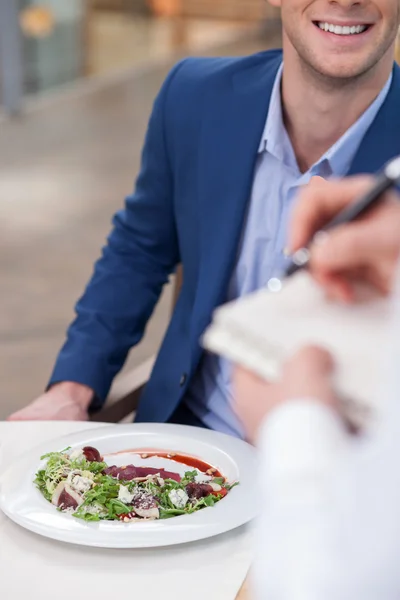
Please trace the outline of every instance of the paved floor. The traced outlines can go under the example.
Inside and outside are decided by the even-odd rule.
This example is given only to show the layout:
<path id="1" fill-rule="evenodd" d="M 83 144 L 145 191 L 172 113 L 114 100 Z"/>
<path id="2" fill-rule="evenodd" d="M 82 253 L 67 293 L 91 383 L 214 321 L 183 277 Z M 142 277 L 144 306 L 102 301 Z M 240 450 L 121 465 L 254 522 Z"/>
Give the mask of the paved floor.
<path id="1" fill-rule="evenodd" d="M 19 120 L 0 122 L 0 419 L 25 404 L 40 393 L 46 383 L 56 353 L 63 339 L 65 328 L 73 315 L 72 307 L 91 272 L 92 264 L 108 231 L 112 214 L 121 206 L 124 196 L 131 191 L 138 166 L 143 136 L 152 100 L 170 65 L 166 65 L 138 73 L 87 93 L 67 96 L 29 113 Z M 168 287 L 151 321 L 144 341 L 132 351 L 128 366 L 152 355 L 158 346 L 168 320 L 172 290 Z M 246 54 L 280 43 L 279 39 L 269 37 L 236 44 L 223 50 L 223 54 Z"/>

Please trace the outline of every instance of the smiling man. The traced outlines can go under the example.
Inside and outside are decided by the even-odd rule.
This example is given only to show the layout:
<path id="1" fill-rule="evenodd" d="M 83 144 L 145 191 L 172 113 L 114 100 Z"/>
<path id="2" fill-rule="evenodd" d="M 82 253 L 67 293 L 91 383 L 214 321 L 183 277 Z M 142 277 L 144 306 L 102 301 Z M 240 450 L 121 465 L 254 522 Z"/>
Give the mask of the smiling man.
<path id="1" fill-rule="evenodd" d="M 217 357 L 202 353 L 199 340 L 217 305 L 259 288 L 284 266 L 287 224 L 297 191 L 315 175 L 326 177 L 374 171 L 400 150 L 400 73 L 393 60 L 400 8 L 399 0 L 272 0 L 282 8 L 283 51 L 270 51 L 243 58 L 187 59 L 176 66 L 166 80 L 155 103 L 146 138 L 140 172 L 134 193 L 126 199 L 125 207 L 114 218 L 112 231 L 85 292 L 76 307 L 77 317 L 67 332 L 67 339 L 57 359 L 47 392 L 21 411 L 11 416 L 15 419 L 87 419 L 88 410 L 100 407 L 130 348 L 139 342 L 165 282 L 178 263 L 183 263 L 184 281 L 180 296 L 150 380 L 143 395 L 137 415 L 139 421 L 179 422 L 208 427 L 241 437 L 243 429 L 232 409 L 231 366 Z"/>

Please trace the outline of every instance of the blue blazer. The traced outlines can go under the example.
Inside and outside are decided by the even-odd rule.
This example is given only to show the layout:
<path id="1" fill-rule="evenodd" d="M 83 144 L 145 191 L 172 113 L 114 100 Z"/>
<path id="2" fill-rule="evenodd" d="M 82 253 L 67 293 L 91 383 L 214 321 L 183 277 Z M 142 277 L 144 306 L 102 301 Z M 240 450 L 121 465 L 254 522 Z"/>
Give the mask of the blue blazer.
<path id="1" fill-rule="evenodd" d="M 183 266 L 183 286 L 150 380 L 141 399 L 137 420 L 161 423 L 168 420 L 184 394 L 199 363 L 202 354 L 199 338 L 210 321 L 215 308 L 225 301 L 228 282 L 233 269 L 252 183 L 257 151 L 266 119 L 271 91 L 283 55 L 277 49 L 242 58 L 187 59 L 177 65 L 168 76 L 155 102 L 144 145 L 141 168 L 133 195 L 127 198 L 124 209 L 114 216 L 112 231 L 85 292 L 76 305 L 76 319 L 69 328 L 66 341 L 58 357 L 50 382 L 70 380 L 86 384 L 95 390 L 96 398 L 92 408 L 98 408 L 105 399 L 113 379 L 121 368 L 131 347 L 140 341 L 164 284 L 180 262 Z M 387 99 L 364 138 L 350 169 L 351 174 L 376 171 L 389 159 L 400 152 L 400 68 L 394 65 L 394 77 Z"/>

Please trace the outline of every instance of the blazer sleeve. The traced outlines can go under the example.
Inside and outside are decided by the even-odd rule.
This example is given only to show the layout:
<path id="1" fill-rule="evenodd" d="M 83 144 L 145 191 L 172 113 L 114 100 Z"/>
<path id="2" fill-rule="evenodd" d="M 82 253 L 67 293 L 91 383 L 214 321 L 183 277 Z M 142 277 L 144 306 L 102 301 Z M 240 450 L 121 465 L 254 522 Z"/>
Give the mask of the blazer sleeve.
<path id="1" fill-rule="evenodd" d="M 114 216 L 112 230 L 84 293 L 75 306 L 76 317 L 68 329 L 66 340 L 59 354 L 48 386 L 61 381 L 72 381 L 84 384 L 93 389 L 95 393 L 92 409 L 99 408 L 105 400 L 114 377 L 122 367 L 129 351 L 142 337 L 148 320 L 159 298 L 163 286 L 179 261 L 179 252 L 173 207 L 173 177 L 167 149 L 166 128 L 166 104 L 171 85 L 183 63 L 179 63 L 170 73 L 155 101 L 149 123 L 142 154 L 141 167 L 134 193 L 126 199 L 124 208 Z"/>

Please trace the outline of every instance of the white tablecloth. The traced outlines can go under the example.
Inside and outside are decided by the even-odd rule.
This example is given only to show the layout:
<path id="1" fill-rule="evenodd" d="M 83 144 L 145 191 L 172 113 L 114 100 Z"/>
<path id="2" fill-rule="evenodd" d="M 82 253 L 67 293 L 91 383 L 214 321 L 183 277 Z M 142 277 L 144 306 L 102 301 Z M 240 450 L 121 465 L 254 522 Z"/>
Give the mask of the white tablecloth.
<path id="1" fill-rule="evenodd" d="M 35 535 L 14 524 L 0 510 L 0 598 L 6 600 L 23 600 L 34 596 L 42 600 L 82 600 L 87 597 L 101 600 L 137 598 L 175 600 L 186 597 L 192 600 L 234 600 L 248 572 L 251 561 L 251 546 L 250 533 L 246 527 L 209 540 L 168 548 L 137 550 L 111 550 L 87 548 L 58 542 Z M 98 424 L 60 422 L 48 423 L 38 422 L 14 423 L 0 422 L 0 469 L 16 456 L 42 442 L 68 433 L 99 426 Z"/>

